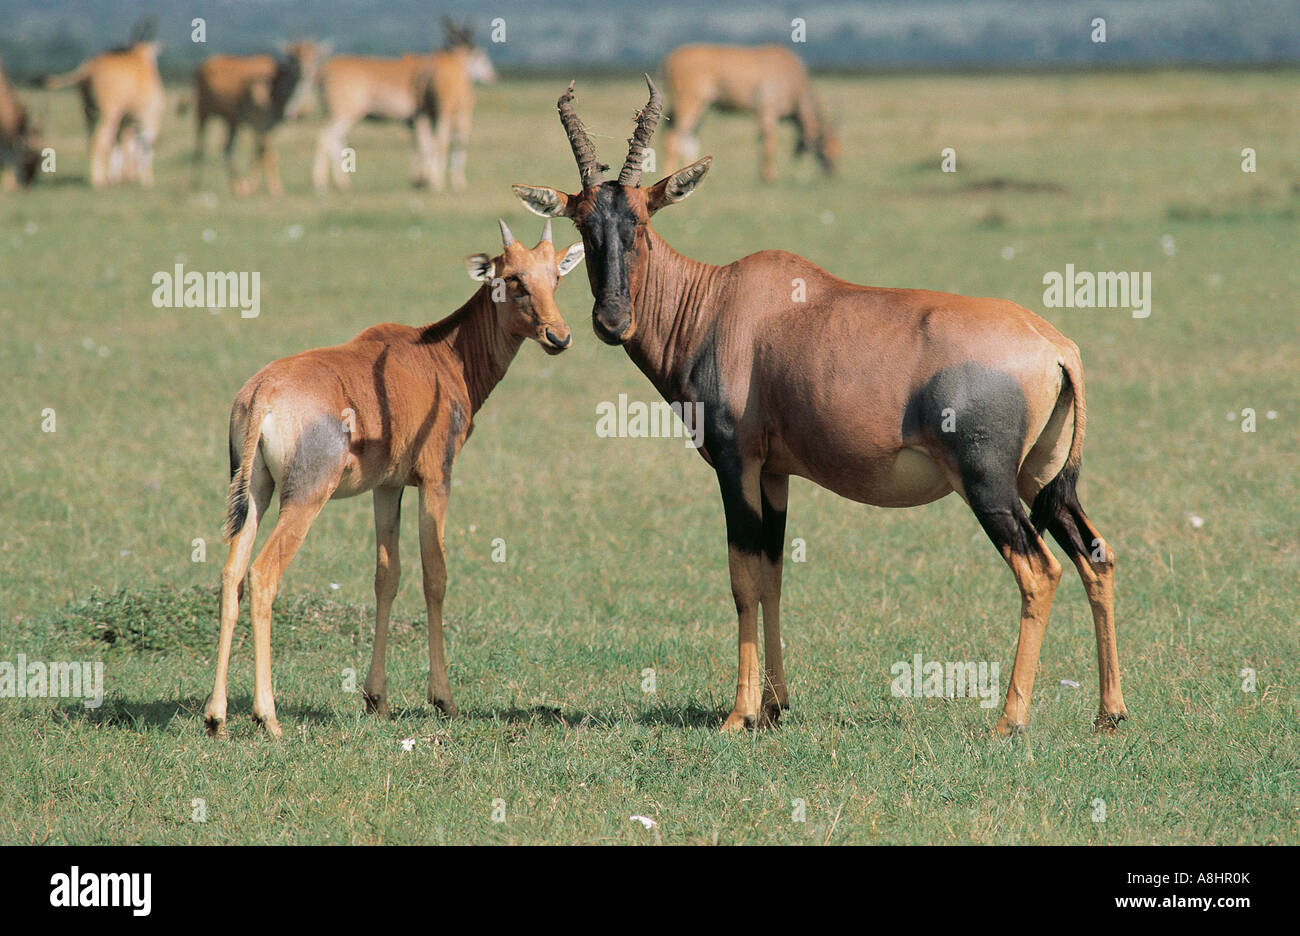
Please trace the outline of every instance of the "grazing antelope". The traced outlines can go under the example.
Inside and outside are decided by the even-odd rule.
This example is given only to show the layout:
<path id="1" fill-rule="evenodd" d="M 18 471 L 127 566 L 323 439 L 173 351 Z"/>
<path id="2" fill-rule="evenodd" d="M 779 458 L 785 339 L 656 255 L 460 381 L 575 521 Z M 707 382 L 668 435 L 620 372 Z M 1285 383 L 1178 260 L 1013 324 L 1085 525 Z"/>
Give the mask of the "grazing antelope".
<path id="1" fill-rule="evenodd" d="M 816 101 L 804 64 L 791 50 L 776 44 L 753 47 L 725 45 L 686 45 L 673 50 L 660 65 L 667 81 L 670 104 L 668 154 L 670 166 L 693 161 L 700 155 L 696 130 L 709 109 L 755 113 L 760 125 L 762 176 L 768 182 L 776 180 L 775 155 L 777 124 L 785 119 L 795 123 L 798 134 L 795 155 L 811 149 L 826 174 L 831 175 L 841 154 L 841 143 Z"/>
<path id="2" fill-rule="evenodd" d="M 196 185 L 204 156 L 204 135 L 208 120 L 215 117 L 225 121 L 226 131 L 223 158 L 236 194 L 251 194 L 257 188 L 257 177 L 253 169 L 242 179 L 237 177 L 233 160 L 235 139 L 240 125 L 249 124 L 255 136 L 255 158 L 266 180 L 268 191 L 275 196 L 282 193 L 277 157 L 269 141 L 270 131 L 284 120 L 293 118 L 309 98 L 315 85 L 319 63 L 328 53 L 328 48 L 309 41 L 296 41 L 285 46 L 283 58 L 277 59 L 269 55 L 240 56 L 214 55 L 204 60 L 195 73 L 196 147 L 194 159 Z"/>
<path id="3" fill-rule="evenodd" d="M 57 89 L 76 85 L 80 89 L 90 138 L 91 182 L 96 189 L 117 180 L 120 171 L 113 150 L 121 137 L 128 142 L 133 164 L 128 167 L 128 177 L 134 175 L 143 187 L 152 186 L 153 150 L 158 136 L 165 104 L 163 86 L 157 67 L 158 41 L 144 41 L 106 52 L 88 60 L 71 73 L 46 79 L 46 88 Z"/>
<path id="4" fill-rule="evenodd" d="M 341 159 L 349 129 L 363 117 L 406 121 L 413 126 L 416 144 L 413 184 L 442 191 L 448 168 L 452 187 L 457 190 L 465 189 L 466 146 L 470 133 L 474 103 L 473 82 L 492 83 L 497 75 L 485 51 L 476 44 L 469 30 L 446 21 L 447 46 L 431 55 L 407 54 L 398 59 L 345 56 L 335 57 L 323 65 L 319 81 L 328 118 L 318 137 L 313 176 L 317 192 L 325 192 L 331 178 L 339 189 L 345 189 L 349 182 Z"/>
<path id="5" fill-rule="evenodd" d="M 371 327 L 346 344 L 304 352 L 267 365 L 242 387 L 232 406 L 229 440 L 231 477 L 225 533 L 231 547 L 222 574 L 220 609 L 221 628 L 214 688 L 204 713 L 209 734 L 223 734 L 227 709 L 227 677 L 233 635 L 247 569 L 255 660 L 253 716 L 272 736 L 280 737 L 272 692 L 270 649 L 271 612 L 279 581 L 325 502 L 372 491 L 377 542 L 375 645 L 364 691 L 366 710 L 387 715 L 385 654 L 389 615 L 399 580 L 398 540 L 401 497 L 406 486 L 419 488 L 420 544 L 429 633 L 428 700 L 449 716 L 456 713 L 446 672 L 441 611 L 447 582 L 442 539 L 454 461 L 473 429 L 473 417 L 504 374 L 526 337 L 536 340 L 551 355 L 563 351 L 573 340 L 553 298 L 560 279 L 583 259 L 582 243 L 555 252 L 549 223 L 532 251 L 515 241 L 504 222 L 500 222 L 505 250 L 495 259 L 480 253 L 466 258 L 471 278 L 484 283 L 459 310 L 423 329 L 392 323 Z M 278 485 L 281 500 L 275 526 L 257 559 L 249 564 L 258 526 Z"/>
<path id="6" fill-rule="evenodd" d="M 524 204 L 540 215 L 571 218 L 582 235 L 593 296 L 593 328 L 604 342 L 622 347 L 669 403 L 704 403 L 704 441 L 701 453 L 717 474 L 726 520 L 730 577 L 739 621 L 739 670 L 735 703 L 724 730 L 775 722 L 788 703 L 778 624 L 789 475 L 798 475 L 852 500 L 888 508 L 922 505 L 955 491 L 964 498 L 1013 572 L 1023 599 L 1013 675 L 997 730 L 1003 735 L 1025 727 L 1042 636 L 1061 568 L 1039 535 L 1049 529 L 1079 569 L 1095 619 L 1101 703 L 1097 727 L 1108 730 L 1125 717 L 1113 623 L 1114 553 L 1082 511 L 1076 491 L 1086 417 L 1079 349 L 1046 321 L 1012 302 L 920 290 L 875 288 L 851 284 L 788 252 L 763 251 L 720 267 L 677 254 L 648 224 L 653 213 L 692 194 L 712 164 L 709 156 L 640 188 L 641 163 L 660 115 L 661 97 L 647 75 L 651 98 L 641 112 L 618 181 L 605 181 L 593 147 L 572 106 L 572 83 L 557 105 L 580 171 L 582 189 L 576 195 L 541 186 L 514 186 Z M 760 684 L 756 631 L 759 606 L 763 614 L 766 676 Z"/>
<path id="7" fill-rule="evenodd" d="M 26 107 L 16 94 L 1 64 L 0 67 L 0 189 L 13 190 L 21 186 L 26 187 L 32 182 L 39 168 L 41 157 L 41 148 L 36 130 Z"/>

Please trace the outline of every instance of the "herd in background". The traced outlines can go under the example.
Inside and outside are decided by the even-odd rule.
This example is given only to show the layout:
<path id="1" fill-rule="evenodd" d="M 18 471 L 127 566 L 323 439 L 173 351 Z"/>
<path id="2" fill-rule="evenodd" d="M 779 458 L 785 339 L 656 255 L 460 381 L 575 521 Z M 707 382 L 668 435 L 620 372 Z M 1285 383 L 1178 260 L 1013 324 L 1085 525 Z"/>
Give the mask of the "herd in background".
<path id="1" fill-rule="evenodd" d="M 414 140 L 413 184 L 462 190 L 475 101 L 473 85 L 494 83 L 497 74 L 485 49 L 476 42 L 471 27 L 443 17 L 444 43 L 440 50 L 391 58 L 332 54 L 331 44 L 302 39 L 283 44 L 276 55 L 211 55 L 195 70 L 193 95 L 181 101 L 178 113 L 195 109 L 194 185 L 199 185 L 205 157 L 205 130 L 214 118 L 226 126 L 222 157 L 235 194 L 254 194 L 263 179 L 271 195 L 283 192 L 273 138 L 279 124 L 308 116 L 319 103 L 325 120 L 318 134 L 311 175 L 317 192 L 349 186 L 344 156 L 349 130 L 361 119 L 401 121 L 412 128 Z M 680 165 L 699 156 L 698 126 L 710 110 L 750 112 L 759 122 L 762 177 L 775 180 L 776 131 L 781 121 L 793 122 L 797 133 L 796 154 L 811 152 L 829 176 L 842 153 L 839 138 L 813 92 L 805 66 L 793 52 L 780 45 L 749 47 L 696 44 L 676 48 L 662 62 L 670 107 L 667 146 L 670 165 Z M 44 88 L 79 88 L 89 136 L 90 183 L 95 188 L 127 182 L 152 185 L 154 153 L 166 112 L 164 87 L 157 63 L 161 44 L 136 29 L 131 41 L 92 57 L 68 74 L 45 78 Z M 42 133 L 0 66 L 0 177 L 6 190 L 31 184 L 41 174 Z M 241 126 L 253 134 L 253 158 L 246 172 L 237 169 L 233 151 Z"/>

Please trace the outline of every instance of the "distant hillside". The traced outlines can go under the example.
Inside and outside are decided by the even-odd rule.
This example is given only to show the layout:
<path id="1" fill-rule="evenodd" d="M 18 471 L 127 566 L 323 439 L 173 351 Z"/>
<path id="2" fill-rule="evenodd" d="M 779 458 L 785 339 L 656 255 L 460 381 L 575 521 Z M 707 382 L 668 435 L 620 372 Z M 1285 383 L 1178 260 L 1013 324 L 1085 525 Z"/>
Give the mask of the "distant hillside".
<path id="1" fill-rule="evenodd" d="M 1100 0 L 1096 2 L 992 0 L 937 2 L 814 0 L 759 2 L 752 0 L 582 0 L 561 4 L 522 0 L 440 3 L 417 0 L 196 0 L 182 4 L 159 0 L 0 0 L 0 55 L 17 77 L 72 67 L 90 53 L 126 39 L 139 19 L 152 15 L 165 46 L 162 65 L 171 73 L 187 72 L 209 52 L 264 50 L 293 35 L 331 37 L 339 50 L 390 55 L 440 44 L 439 17 L 444 13 L 473 18 L 483 38 L 495 16 L 505 20 L 506 42 L 493 46 L 493 58 L 502 69 L 599 68 L 648 68 L 677 44 L 694 41 L 789 42 L 794 17 L 807 21 L 807 42 L 797 48 L 814 67 L 900 69 L 916 68 L 1283 64 L 1300 63 L 1300 4 L 1292 0 Z M 207 45 L 190 41 L 191 18 L 206 19 Z M 1090 23 L 1097 16 L 1106 18 L 1107 42 L 1092 43 Z"/>

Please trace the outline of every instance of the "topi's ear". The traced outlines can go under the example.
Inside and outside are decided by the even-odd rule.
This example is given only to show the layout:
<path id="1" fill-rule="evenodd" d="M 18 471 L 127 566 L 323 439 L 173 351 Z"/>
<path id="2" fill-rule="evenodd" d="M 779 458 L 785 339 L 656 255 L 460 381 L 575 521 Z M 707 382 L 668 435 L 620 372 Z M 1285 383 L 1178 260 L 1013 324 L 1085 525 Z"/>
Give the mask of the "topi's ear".
<path id="1" fill-rule="evenodd" d="M 494 273 L 492 260 L 486 254 L 478 253 L 466 257 L 466 263 L 470 278 L 476 281 L 487 281 L 493 279 Z"/>
<path id="2" fill-rule="evenodd" d="M 557 190 L 549 187 L 516 184 L 511 187 L 516 195 L 529 210 L 543 217 L 563 217 L 569 215 L 569 206 L 576 203 L 576 199 Z"/>
<path id="3" fill-rule="evenodd" d="M 576 267 L 584 258 L 585 250 L 583 242 L 579 241 L 567 248 L 561 257 L 557 265 L 558 276 L 562 277 Z"/>
<path id="4" fill-rule="evenodd" d="M 646 190 L 646 203 L 648 211 L 651 215 L 666 205 L 679 202 L 690 196 L 711 167 L 713 157 L 707 156 L 662 179 Z"/>

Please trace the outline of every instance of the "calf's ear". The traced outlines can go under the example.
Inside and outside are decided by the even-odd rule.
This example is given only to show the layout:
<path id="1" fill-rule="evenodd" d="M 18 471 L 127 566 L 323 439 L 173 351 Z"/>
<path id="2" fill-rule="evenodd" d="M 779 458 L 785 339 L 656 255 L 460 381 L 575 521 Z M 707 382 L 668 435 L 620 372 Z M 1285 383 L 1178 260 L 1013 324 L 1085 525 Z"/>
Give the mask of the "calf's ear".
<path id="1" fill-rule="evenodd" d="M 487 281 L 493 279 L 494 273 L 492 260 L 486 254 L 478 253 L 466 257 L 466 264 L 470 278 L 476 281 Z"/>
<path id="2" fill-rule="evenodd" d="M 584 258 L 585 250 L 583 242 L 579 241 L 568 247 L 562 255 L 557 265 L 558 275 L 562 277 L 575 268 Z"/>

